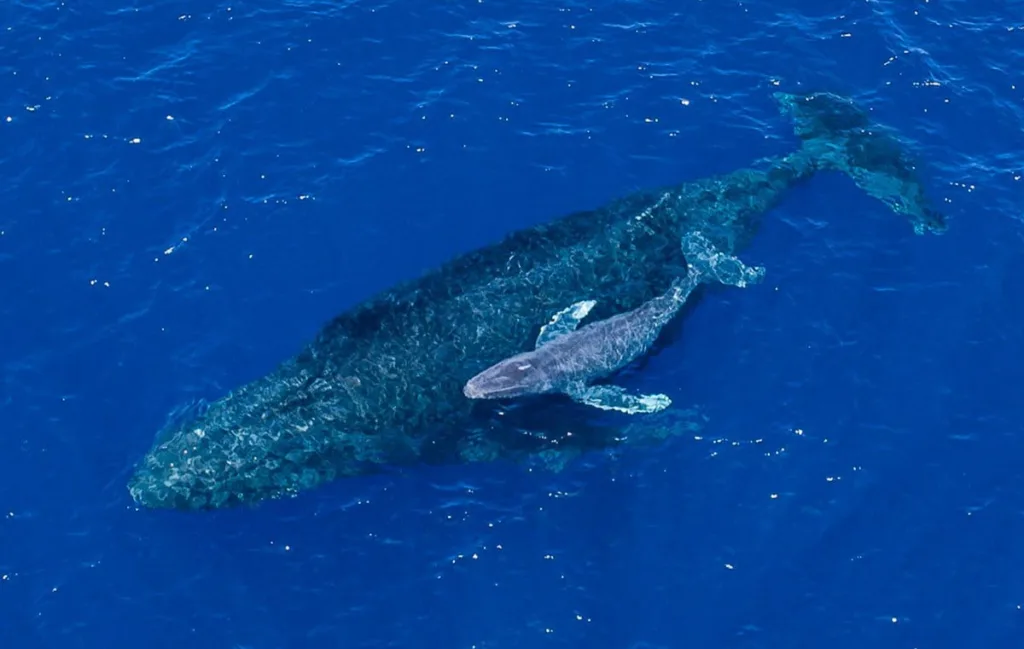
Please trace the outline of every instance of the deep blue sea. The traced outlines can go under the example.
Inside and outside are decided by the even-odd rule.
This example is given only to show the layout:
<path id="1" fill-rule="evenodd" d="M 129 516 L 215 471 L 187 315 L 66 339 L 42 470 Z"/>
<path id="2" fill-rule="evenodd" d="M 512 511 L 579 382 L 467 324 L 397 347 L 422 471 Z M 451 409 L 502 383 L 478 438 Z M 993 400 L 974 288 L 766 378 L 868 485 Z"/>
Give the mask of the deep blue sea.
<path id="1" fill-rule="evenodd" d="M 1024 7 L 1018 0 L 463 1 L 17 2 L 0 7 L 0 641 L 2 649 L 294 649 L 400 647 L 404 649 L 1019 648 L 1024 639 Z M 763 285 L 713 293 L 686 315 L 682 336 L 621 382 L 632 390 L 666 393 L 700 427 L 651 447 L 588 455 L 558 472 L 505 463 L 431 468 L 339 481 L 292 499 L 212 513 L 143 510 L 132 501 L 125 482 L 169 416 L 199 399 L 211 400 L 274 369 L 344 308 L 506 234 L 645 189 L 736 169 L 798 147 L 792 125 L 771 99 L 776 90 L 847 95 L 900 136 L 950 227 L 942 236 L 916 236 L 908 223 L 839 174 L 818 175 L 769 213 L 743 260 L 768 269 Z"/>

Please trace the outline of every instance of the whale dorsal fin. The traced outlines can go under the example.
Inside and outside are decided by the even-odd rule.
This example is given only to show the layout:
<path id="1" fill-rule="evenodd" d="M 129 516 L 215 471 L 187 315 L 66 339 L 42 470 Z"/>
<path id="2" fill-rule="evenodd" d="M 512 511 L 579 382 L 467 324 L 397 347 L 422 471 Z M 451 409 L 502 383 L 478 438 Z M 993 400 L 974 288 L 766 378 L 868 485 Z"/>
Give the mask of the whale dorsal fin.
<path id="1" fill-rule="evenodd" d="M 535 346 L 538 348 L 551 342 L 556 339 L 574 331 L 597 303 L 593 300 L 586 300 L 577 302 L 554 314 L 548 324 L 541 327 Z"/>

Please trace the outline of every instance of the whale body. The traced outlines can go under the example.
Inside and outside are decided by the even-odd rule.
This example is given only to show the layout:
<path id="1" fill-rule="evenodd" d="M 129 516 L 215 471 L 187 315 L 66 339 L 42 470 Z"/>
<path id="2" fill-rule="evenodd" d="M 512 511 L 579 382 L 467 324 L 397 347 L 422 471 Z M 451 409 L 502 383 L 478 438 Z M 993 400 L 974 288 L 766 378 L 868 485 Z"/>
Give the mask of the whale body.
<path id="1" fill-rule="evenodd" d="M 629 195 L 594 210 L 578 212 L 535 227 L 512 232 L 500 242 L 463 254 L 427 273 L 360 302 L 328 322 L 312 340 L 273 371 L 209 403 L 200 414 L 163 432 L 137 464 L 127 486 L 134 501 L 145 507 L 204 511 L 295 495 L 337 479 L 401 467 L 524 458 L 627 442 L 618 437 L 542 440 L 480 435 L 473 409 L 482 404 L 463 395 L 465 382 L 486 368 L 532 347 L 539 327 L 564 306 L 595 299 L 594 317 L 604 318 L 636 308 L 668 290 L 687 266 L 678 242 L 689 232 L 699 230 L 722 252 L 736 255 L 756 233 L 761 215 L 779 203 L 790 189 L 821 171 L 839 171 L 909 220 L 917 234 L 945 231 L 945 217 L 930 205 L 913 165 L 898 142 L 849 100 L 830 93 L 774 94 L 781 108 L 792 120 L 802 144 L 792 152 L 729 173 Z"/>
<path id="2" fill-rule="evenodd" d="M 634 309 L 579 328 L 579 324 L 597 303 L 594 299 L 578 302 L 553 315 L 551 321 L 542 327 L 536 341 L 536 349 L 505 359 L 472 377 L 463 388 L 463 393 L 471 399 L 504 399 L 557 392 L 566 394 L 576 401 L 596 408 L 632 414 L 658 412 L 671 405 L 671 399 L 665 394 L 634 395 L 615 385 L 589 385 L 591 381 L 603 378 L 621 369 L 648 351 L 666 324 L 673 319 L 699 284 L 715 280 L 725 284 L 741 287 L 760 282 L 764 274 L 764 267 L 749 268 L 735 257 L 721 253 L 698 231 L 685 233 L 681 242 L 684 257 L 689 267 L 685 276 L 674 281 L 667 291 Z"/>

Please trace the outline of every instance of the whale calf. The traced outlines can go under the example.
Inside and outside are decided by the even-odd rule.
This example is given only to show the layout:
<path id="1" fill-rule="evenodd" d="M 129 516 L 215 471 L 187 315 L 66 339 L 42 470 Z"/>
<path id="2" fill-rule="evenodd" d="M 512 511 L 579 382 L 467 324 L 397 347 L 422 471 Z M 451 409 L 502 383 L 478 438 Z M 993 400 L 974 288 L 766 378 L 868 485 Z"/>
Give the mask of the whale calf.
<path id="1" fill-rule="evenodd" d="M 735 257 L 718 252 L 708 239 L 698 231 L 683 234 L 681 248 L 689 269 L 685 276 L 674 280 L 667 291 L 634 309 L 582 327 L 577 327 L 596 304 L 595 300 L 580 301 L 553 315 L 552 320 L 541 328 L 534 349 L 503 360 L 472 377 L 463 388 L 465 396 L 472 399 L 501 399 L 556 392 L 564 393 L 576 401 L 596 408 L 633 414 L 658 412 L 671 405 L 671 399 L 665 394 L 634 395 L 617 386 L 589 385 L 591 381 L 605 377 L 623 368 L 648 350 L 668 322 L 674 318 L 698 284 L 712 280 L 739 287 L 762 281 L 764 267 L 748 267 Z"/>
<path id="2" fill-rule="evenodd" d="M 539 456 L 561 458 L 585 450 L 629 443 L 616 436 L 577 435 L 547 440 L 520 435 L 481 435 L 478 421 L 487 403 L 465 398 L 463 385 L 484 369 L 531 347 L 541 324 L 567 305 L 594 299 L 593 318 L 604 318 L 636 308 L 668 290 L 687 266 L 678 242 L 688 233 L 700 230 L 722 253 L 736 255 L 755 235 L 762 216 L 781 202 L 790 190 L 821 172 L 839 172 L 909 221 L 917 234 L 945 231 L 945 217 L 932 206 L 901 143 L 850 100 L 823 91 L 806 95 L 774 94 L 780 108 L 792 121 L 801 144 L 789 152 L 727 173 L 627 195 L 595 209 L 577 212 L 538 226 L 512 232 L 501 241 L 461 255 L 428 272 L 357 303 L 333 318 L 306 344 L 272 371 L 211 401 L 195 416 L 162 431 L 134 468 L 126 487 L 139 506 L 196 511 L 255 504 L 268 499 L 293 496 L 341 478 L 416 466 L 502 460 L 523 461 Z"/>

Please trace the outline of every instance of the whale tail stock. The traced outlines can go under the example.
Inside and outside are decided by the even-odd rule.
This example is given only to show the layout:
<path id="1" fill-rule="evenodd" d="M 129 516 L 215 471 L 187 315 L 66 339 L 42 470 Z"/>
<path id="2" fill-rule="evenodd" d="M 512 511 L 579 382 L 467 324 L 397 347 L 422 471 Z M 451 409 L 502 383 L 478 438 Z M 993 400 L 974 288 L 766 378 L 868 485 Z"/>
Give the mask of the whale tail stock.
<path id="1" fill-rule="evenodd" d="M 908 218 L 917 234 L 940 234 L 947 229 L 945 216 L 931 205 L 914 171 L 914 165 L 895 136 L 886 132 L 851 100 L 831 93 L 823 92 L 800 95 L 778 92 L 773 94 L 782 111 L 793 120 L 795 133 L 803 140 L 802 154 L 809 154 L 818 168 L 840 171 L 848 175 L 864 191 L 887 204 L 893 211 Z"/>

